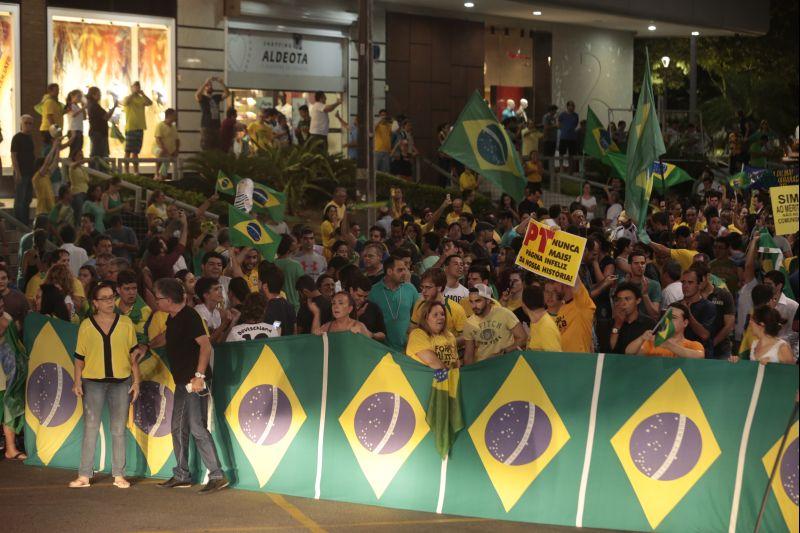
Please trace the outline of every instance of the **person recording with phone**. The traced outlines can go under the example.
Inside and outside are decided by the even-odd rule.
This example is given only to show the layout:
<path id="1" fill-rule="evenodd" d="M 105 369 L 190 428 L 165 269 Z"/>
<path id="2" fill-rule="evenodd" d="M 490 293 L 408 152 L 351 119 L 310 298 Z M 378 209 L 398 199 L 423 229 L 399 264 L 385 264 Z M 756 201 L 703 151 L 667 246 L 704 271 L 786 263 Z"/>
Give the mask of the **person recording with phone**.
<path id="1" fill-rule="evenodd" d="M 201 495 L 224 489 L 230 482 L 224 477 L 214 442 L 207 428 L 209 392 L 207 384 L 211 379 L 211 368 L 209 364 L 212 350 L 210 338 L 204 323 L 198 312 L 185 304 L 185 290 L 180 281 L 174 278 L 162 278 L 155 282 L 155 294 L 158 310 L 168 313 L 164 338 L 166 356 L 169 362 L 175 383 L 175 391 L 171 429 L 174 452 L 177 464 L 170 479 L 158 485 L 163 488 L 186 488 L 192 485 L 188 461 L 189 433 L 194 436 L 196 446 L 204 464 L 209 472 L 209 481 L 200 491 Z M 155 344 L 146 348 L 157 347 Z"/>

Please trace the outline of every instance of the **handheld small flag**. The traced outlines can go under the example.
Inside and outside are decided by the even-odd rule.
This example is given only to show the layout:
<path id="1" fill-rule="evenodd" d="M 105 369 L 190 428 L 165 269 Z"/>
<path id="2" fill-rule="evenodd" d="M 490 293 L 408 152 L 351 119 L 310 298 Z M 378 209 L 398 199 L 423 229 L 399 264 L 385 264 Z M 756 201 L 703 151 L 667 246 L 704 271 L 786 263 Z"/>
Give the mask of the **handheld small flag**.
<path id="1" fill-rule="evenodd" d="M 262 183 L 254 182 L 252 197 L 253 205 L 253 210 L 257 212 L 267 212 L 271 218 L 277 222 L 283 222 L 286 204 L 286 197 L 285 193 L 275 190 Z"/>
<path id="2" fill-rule="evenodd" d="M 446 458 L 458 432 L 464 428 L 464 422 L 461 412 L 459 378 L 459 369 L 440 369 L 435 372 L 433 377 L 430 396 L 426 414 L 426 421 L 432 430 L 437 450 L 442 458 Z"/>
<path id="3" fill-rule="evenodd" d="M 232 196 L 236 195 L 236 179 L 228 177 L 226 174 L 219 170 L 216 182 L 215 190 L 220 193 Z"/>
<path id="4" fill-rule="evenodd" d="M 782 273 L 784 277 L 783 293 L 789 298 L 794 299 L 795 296 L 788 279 L 788 273 L 783 265 L 784 261 L 784 255 L 782 251 L 775 242 L 772 236 L 767 229 L 762 228 L 759 239 L 758 251 L 761 256 L 761 265 L 764 272 L 768 272 L 776 270 Z"/>
<path id="5" fill-rule="evenodd" d="M 628 140 L 626 170 L 625 211 L 639 229 L 639 237 L 644 243 L 649 243 L 649 238 L 644 229 L 648 203 L 652 191 L 654 179 L 650 171 L 654 162 L 658 161 L 659 157 L 666 152 L 660 126 L 655 111 L 655 105 L 651 81 L 651 74 L 649 60 L 646 53 L 645 70 L 637 106 Z"/>
<path id="6" fill-rule="evenodd" d="M 472 170 L 495 183 L 499 188 L 517 201 L 521 200 L 524 193 L 526 180 L 520 158 L 505 129 L 497 120 L 494 114 L 485 103 L 479 93 L 475 91 L 460 114 L 451 132 L 441 147 L 442 151 Z"/>
<path id="7" fill-rule="evenodd" d="M 746 190 L 749 186 L 749 180 L 746 172 L 743 170 L 739 172 L 728 177 L 728 185 L 736 190 Z"/>
<path id="8" fill-rule="evenodd" d="M 584 143 L 584 152 L 608 164 L 607 155 L 608 152 L 620 152 L 619 148 L 612 139 L 609 133 L 603 126 L 599 119 L 589 106 L 587 114 L 587 122 Z"/>
<path id="9" fill-rule="evenodd" d="M 672 311 L 670 307 L 666 312 L 654 329 L 656 332 L 653 343 L 656 347 L 662 344 L 674 335 L 675 331 L 674 323 L 672 319 Z"/>
<path id="10" fill-rule="evenodd" d="M 252 217 L 230 205 L 228 206 L 230 234 L 230 238 L 232 246 L 245 246 L 254 248 L 261 254 L 262 258 L 268 261 L 274 261 L 276 251 L 281 238 L 268 228 Z"/>

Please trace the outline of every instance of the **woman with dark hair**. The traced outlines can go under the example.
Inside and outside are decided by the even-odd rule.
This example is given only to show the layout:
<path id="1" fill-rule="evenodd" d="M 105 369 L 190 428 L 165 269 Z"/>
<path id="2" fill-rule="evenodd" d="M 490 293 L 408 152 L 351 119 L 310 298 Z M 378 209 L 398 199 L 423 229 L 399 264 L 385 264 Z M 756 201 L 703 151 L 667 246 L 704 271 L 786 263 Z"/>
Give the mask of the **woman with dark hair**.
<path id="1" fill-rule="evenodd" d="M 338 218 L 338 211 L 337 207 L 334 203 L 330 203 L 326 208 L 323 214 L 323 219 L 320 226 L 322 245 L 326 252 L 326 258 L 329 259 L 332 246 L 334 244 L 337 231 L 340 222 Z"/>
<path id="2" fill-rule="evenodd" d="M 124 489 L 130 487 L 130 483 L 124 478 L 126 427 L 130 402 L 138 399 L 140 379 L 137 359 L 148 351 L 148 346 L 138 344 L 134 324 L 127 316 L 121 315 L 115 310 L 116 293 L 114 283 L 102 282 L 95 286 L 90 296 L 94 313 L 82 322 L 78 331 L 75 353 L 73 393 L 83 398 L 84 418 L 84 431 L 78 477 L 68 484 L 70 488 L 89 488 L 93 470 L 96 443 L 103 410 L 108 404 L 112 439 L 112 472 L 114 486 Z"/>
<path id="3" fill-rule="evenodd" d="M 46 283 L 41 285 L 36 294 L 34 302 L 34 310 L 44 315 L 66 321 L 70 321 L 70 314 L 65 301 L 65 296 L 57 286 Z"/>
<path id="4" fill-rule="evenodd" d="M 90 294 L 93 287 L 99 280 L 95 267 L 91 265 L 84 265 L 80 267 L 78 274 L 78 278 L 84 290 L 84 295 Z"/>
<path id="5" fill-rule="evenodd" d="M 90 213 L 94 216 L 95 226 L 95 230 L 101 233 L 105 232 L 104 218 L 106 213 L 103 204 L 101 200 L 103 192 L 100 184 L 94 184 L 89 186 L 87 193 L 87 197 L 82 207 L 82 213 Z"/>
<path id="6" fill-rule="evenodd" d="M 331 300 L 335 292 L 336 288 L 336 280 L 332 275 L 328 274 L 323 274 L 319 276 L 316 282 L 316 287 L 320 294 L 329 300 Z"/>
<path id="7" fill-rule="evenodd" d="M 43 283 L 55 285 L 62 293 L 71 320 L 77 324 L 79 312 L 83 311 L 84 297 L 76 294 L 75 293 L 75 285 L 74 278 L 68 266 L 58 263 L 49 269 Z"/>
<path id="8" fill-rule="evenodd" d="M 101 93 L 100 89 L 95 86 L 91 86 L 87 93 L 87 104 L 86 108 L 88 116 L 89 126 L 89 137 L 91 144 L 90 156 L 93 165 L 98 166 L 94 158 L 105 158 L 109 156 L 108 131 L 108 122 L 111 118 L 118 105 L 115 97 L 113 107 L 107 111 L 100 105 Z"/>
<path id="9" fill-rule="evenodd" d="M 192 307 L 198 303 L 195 294 L 195 286 L 197 278 L 192 272 L 187 269 L 182 269 L 175 273 L 174 277 L 182 282 L 186 293 L 186 304 L 192 306 Z"/>
<path id="10" fill-rule="evenodd" d="M 754 339 L 750 348 L 751 359 L 758 361 L 762 364 L 775 363 L 793 364 L 795 362 L 792 350 L 788 343 L 777 337 L 785 321 L 777 310 L 767 305 L 762 305 L 754 310 L 750 320 L 752 334 Z"/>
<path id="11" fill-rule="evenodd" d="M 316 303 L 312 300 L 307 301 L 309 309 L 313 315 L 312 328 L 312 332 L 317 335 L 328 333 L 347 331 L 357 334 L 362 334 L 372 339 L 372 333 L 368 330 L 364 324 L 355 318 L 355 303 L 352 296 L 347 292 L 340 292 L 333 296 L 331 303 L 331 312 L 334 319 L 324 324 L 320 325 L 320 318 L 321 312 Z"/>
<path id="12" fill-rule="evenodd" d="M 631 274 L 631 270 L 628 258 L 632 248 L 631 244 L 631 240 L 625 237 L 621 237 L 614 242 L 614 253 L 616 273 L 619 281 L 623 281 L 625 279 Z"/>
<path id="13" fill-rule="evenodd" d="M 515 223 L 518 223 L 520 219 L 519 212 L 518 214 L 516 203 L 512 197 L 508 193 L 503 193 L 500 198 L 499 203 L 499 212 L 507 211 L 511 213 L 514 217 Z"/>
<path id="14" fill-rule="evenodd" d="M 234 308 L 241 307 L 248 295 L 252 293 L 246 279 L 242 277 L 233 277 L 229 283 L 228 290 L 228 297 L 229 307 Z"/>
<path id="15" fill-rule="evenodd" d="M 445 304 L 440 301 L 424 302 L 421 309 L 422 313 L 418 328 L 413 329 L 409 335 L 406 350 L 408 356 L 434 369 L 453 368 L 460 366 L 456 338 L 446 327 L 446 311 Z"/>

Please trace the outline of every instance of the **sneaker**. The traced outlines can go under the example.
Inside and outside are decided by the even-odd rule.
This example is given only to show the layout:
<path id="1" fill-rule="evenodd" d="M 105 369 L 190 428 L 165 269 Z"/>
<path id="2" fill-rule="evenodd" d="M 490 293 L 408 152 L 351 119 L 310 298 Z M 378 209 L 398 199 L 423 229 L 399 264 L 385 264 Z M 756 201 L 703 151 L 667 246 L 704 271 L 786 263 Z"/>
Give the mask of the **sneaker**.
<path id="1" fill-rule="evenodd" d="M 185 481 L 181 481 L 173 476 L 168 480 L 157 484 L 158 487 L 165 488 L 188 488 L 192 486 L 191 482 Z"/>
<path id="2" fill-rule="evenodd" d="M 229 486 L 229 481 L 224 478 L 219 479 L 208 480 L 210 481 L 198 492 L 201 494 L 206 494 L 218 491 L 223 489 Z"/>

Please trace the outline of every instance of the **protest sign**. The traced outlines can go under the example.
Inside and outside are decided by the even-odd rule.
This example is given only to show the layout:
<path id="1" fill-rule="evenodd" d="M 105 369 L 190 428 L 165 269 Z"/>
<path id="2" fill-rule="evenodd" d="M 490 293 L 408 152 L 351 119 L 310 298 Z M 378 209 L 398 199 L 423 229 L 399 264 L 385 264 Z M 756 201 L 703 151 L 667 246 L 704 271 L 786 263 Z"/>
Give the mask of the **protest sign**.
<path id="1" fill-rule="evenodd" d="M 770 188 L 770 194 L 776 235 L 787 235 L 796 232 L 798 228 L 800 206 L 798 204 L 799 196 L 798 192 L 799 190 L 798 185 L 787 185 L 789 186 L 774 187 Z"/>
<path id="2" fill-rule="evenodd" d="M 796 166 L 787 168 L 774 170 L 773 173 L 777 181 L 777 186 L 786 186 L 793 185 L 797 186 L 799 182 L 800 167 Z"/>
<path id="3" fill-rule="evenodd" d="M 574 285 L 586 243 L 585 238 L 552 228 L 531 219 L 528 226 L 522 246 L 516 260 L 516 264 L 538 275 L 569 285 Z"/>

